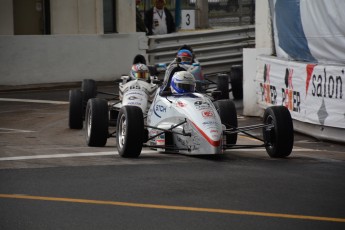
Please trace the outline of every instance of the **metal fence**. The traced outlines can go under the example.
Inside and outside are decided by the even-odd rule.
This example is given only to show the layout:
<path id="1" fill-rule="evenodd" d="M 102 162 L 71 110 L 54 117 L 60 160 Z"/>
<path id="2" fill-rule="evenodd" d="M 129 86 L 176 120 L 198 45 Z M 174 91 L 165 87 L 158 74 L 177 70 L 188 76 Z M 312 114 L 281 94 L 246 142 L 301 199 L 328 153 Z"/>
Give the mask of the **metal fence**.
<path id="1" fill-rule="evenodd" d="M 239 26 L 235 27 L 212 30 L 191 32 L 187 33 L 178 33 L 156 36 L 149 36 L 149 47 L 147 51 L 149 64 L 167 63 L 171 62 L 175 56 L 178 49 L 181 45 L 187 44 L 193 47 L 195 54 L 203 69 L 203 74 L 209 74 L 229 72 L 231 68 L 236 65 L 242 65 L 243 59 L 243 48 L 254 47 L 255 45 L 255 27 L 251 25 L 246 26 Z"/>
<path id="2" fill-rule="evenodd" d="M 209 26 L 214 28 L 221 27 L 237 26 L 255 24 L 255 0 L 208 0 L 208 5 L 209 13 L 208 11 L 209 22 Z M 196 0 L 181 0 L 181 9 L 196 9 Z M 152 6 L 151 0 L 142 0 L 142 2 L 139 6 L 139 10 L 143 13 L 142 14 Z M 174 15 L 175 9 L 175 0 L 166 0 L 166 6 Z"/>

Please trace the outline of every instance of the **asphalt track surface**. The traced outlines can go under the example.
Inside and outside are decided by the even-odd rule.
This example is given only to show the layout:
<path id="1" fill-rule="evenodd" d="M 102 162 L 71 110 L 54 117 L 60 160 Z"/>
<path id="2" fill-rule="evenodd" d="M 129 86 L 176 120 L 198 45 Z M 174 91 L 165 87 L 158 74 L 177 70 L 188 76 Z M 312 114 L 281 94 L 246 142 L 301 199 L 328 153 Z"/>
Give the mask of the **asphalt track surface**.
<path id="1" fill-rule="evenodd" d="M 52 90 L 42 90 L 9 91 L 0 93 L 0 229 L 345 229 L 345 149 L 343 144 L 318 141 L 310 137 L 296 133 L 293 153 L 286 159 L 270 159 L 264 149 L 227 150 L 223 155 L 194 157 L 177 154 L 161 154 L 145 148 L 138 159 L 123 159 L 117 154 L 114 139 L 110 139 L 104 148 L 91 148 L 86 146 L 84 138 L 84 130 L 68 130 L 68 89 Z M 238 109 L 238 119 L 240 125 L 259 123 L 261 119 L 241 116 L 241 102 L 236 102 Z M 252 138 L 240 136 L 239 143 L 256 143 Z"/>

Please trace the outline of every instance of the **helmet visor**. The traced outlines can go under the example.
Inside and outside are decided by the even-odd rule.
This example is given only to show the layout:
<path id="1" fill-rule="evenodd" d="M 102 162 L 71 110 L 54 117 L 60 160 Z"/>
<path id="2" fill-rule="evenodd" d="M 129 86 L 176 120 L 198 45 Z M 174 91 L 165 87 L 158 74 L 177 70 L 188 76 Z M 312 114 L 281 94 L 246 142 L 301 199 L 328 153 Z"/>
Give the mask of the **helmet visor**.
<path id="1" fill-rule="evenodd" d="M 192 62 L 192 58 L 187 56 L 183 56 L 179 58 L 181 58 L 181 63 L 184 64 L 191 64 Z"/>
<path id="2" fill-rule="evenodd" d="M 143 80 L 147 80 L 149 76 L 149 73 L 147 72 L 136 72 L 135 75 L 136 78 L 139 79 Z"/>
<path id="3" fill-rule="evenodd" d="M 178 83 L 176 83 L 174 84 L 176 84 L 177 92 L 180 93 L 194 92 L 195 90 L 195 84 Z"/>

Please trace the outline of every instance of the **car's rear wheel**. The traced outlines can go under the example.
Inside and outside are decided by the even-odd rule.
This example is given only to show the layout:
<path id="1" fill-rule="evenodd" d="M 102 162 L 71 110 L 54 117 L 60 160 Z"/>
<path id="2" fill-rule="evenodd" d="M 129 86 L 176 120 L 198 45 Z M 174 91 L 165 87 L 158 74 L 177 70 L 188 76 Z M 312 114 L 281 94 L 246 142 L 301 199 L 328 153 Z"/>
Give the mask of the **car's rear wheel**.
<path id="1" fill-rule="evenodd" d="M 243 99 L 243 75 L 242 66 L 237 66 L 239 67 L 233 67 L 231 68 L 230 79 L 231 85 L 231 89 L 234 99 Z"/>
<path id="2" fill-rule="evenodd" d="M 222 124 L 226 125 L 226 129 L 236 129 L 238 126 L 237 113 L 235 105 L 232 101 L 228 100 L 219 100 L 214 102 L 214 104 L 221 119 Z M 237 141 L 237 133 L 232 133 L 234 134 L 227 134 L 225 135 L 226 139 L 226 144 L 229 145 L 235 145 Z"/>
<path id="3" fill-rule="evenodd" d="M 293 124 L 290 112 L 286 107 L 282 106 L 273 106 L 266 109 L 264 115 L 264 124 L 269 125 L 269 126 L 263 129 L 263 135 L 266 147 L 266 150 L 270 157 L 275 158 L 281 158 L 286 157 L 290 155 L 292 151 L 294 141 Z"/>
<path id="4" fill-rule="evenodd" d="M 118 117 L 116 130 L 116 134 L 117 148 L 120 156 L 128 158 L 135 158 L 139 156 L 141 152 L 144 140 L 144 122 L 142 110 L 138 107 L 134 106 L 123 106 L 120 110 Z"/>
<path id="5" fill-rule="evenodd" d="M 221 92 L 221 96 L 220 94 L 219 99 L 229 99 L 229 76 L 226 74 L 219 74 L 217 77 L 217 91 L 219 91 Z"/>
<path id="6" fill-rule="evenodd" d="M 82 92 L 78 89 L 74 89 L 69 91 L 69 128 L 72 129 L 82 129 L 83 127 L 83 109 L 82 96 Z"/>
<path id="7" fill-rule="evenodd" d="M 95 80 L 91 79 L 84 79 L 82 82 L 81 89 L 83 93 L 83 120 L 85 117 L 85 112 L 87 103 L 89 99 L 94 98 L 97 96 L 97 88 Z"/>
<path id="8" fill-rule="evenodd" d="M 86 140 L 88 146 L 97 147 L 102 147 L 106 145 L 107 139 L 109 135 L 108 128 L 108 109 L 107 100 L 97 98 L 93 98 L 88 101 L 86 109 L 86 115 L 85 120 L 86 128 L 85 132 Z"/>

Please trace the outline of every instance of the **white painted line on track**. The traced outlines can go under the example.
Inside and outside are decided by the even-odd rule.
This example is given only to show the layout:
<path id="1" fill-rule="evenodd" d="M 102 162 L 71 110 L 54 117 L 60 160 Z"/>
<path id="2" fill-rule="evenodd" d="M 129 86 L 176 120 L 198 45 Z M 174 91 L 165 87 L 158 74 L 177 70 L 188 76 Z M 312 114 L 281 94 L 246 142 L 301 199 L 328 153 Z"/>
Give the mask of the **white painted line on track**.
<path id="1" fill-rule="evenodd" d="M 12 129 L 4 128 L 0 128 L 0 134 L 9 133 L 24 133 L 37 132 L 35 131 L 28 130 Z"/>
<path id="2" fill-rule="evenodd" d="M 82 153 L 72 153 L 60 154 L 40 155 L 22 156 L 6 157 L 2 157 L 1 156 L 0 161 L 11 161 L 22 160 L 43 159 L 63 158 L 80 157 L 84 157 L 103 156 L 116 155 L 119 153 L 116 151 L 111 151 L 109 152 L 102 152 Z M 262 148 L 258 149 L 236 149 L 233 151 L 242 152 L 254 152 L 252 151 L 258 152 L 262 151 L 263 152 L 266 150 Z M 319 150 L 305 149 L 294 149 L 293 152 L 302 152 L 313 151 L 317 151 Z M 152 153 L 157 151 L 151 150 L 144 150 L 140 153 Z"/>
<path id="3" fill-rule="evenodd" d="M 44 100 L 39 100 L 27 99 L 23 99 L 7 98 L 0 98 L 0 101 L 4 101 L 17 102 L 21 102 L 36 103 L 53 104 L 69 104 L 69 102 L 64 101 L 60 101 Z"/>

